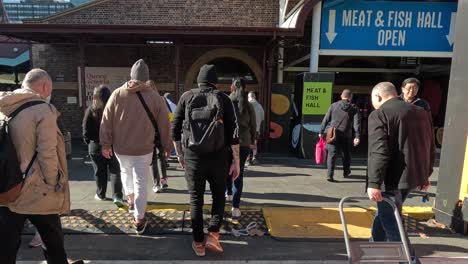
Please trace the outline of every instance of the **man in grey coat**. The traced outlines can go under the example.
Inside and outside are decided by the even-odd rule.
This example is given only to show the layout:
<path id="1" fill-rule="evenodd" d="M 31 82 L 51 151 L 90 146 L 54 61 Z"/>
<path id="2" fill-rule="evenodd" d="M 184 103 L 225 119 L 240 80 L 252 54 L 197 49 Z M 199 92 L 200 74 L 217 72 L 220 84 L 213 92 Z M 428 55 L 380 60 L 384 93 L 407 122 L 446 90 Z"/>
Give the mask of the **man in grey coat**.
<path id="1" fill-rule="evenodd" d="M 327 160 L 327 166 L 328 170 L 327 175 L 330 182 L 334 182 L 334 169 L 337 155 L 342 156 L 343 166 L 343 176 L 346 177 L 351 174 L 350 166 L 351 160 L 351 155 L 350 153 L 351 145 L 357 146 L 360 142 L 360 136 L 361 116 L 359 110 L 355 105 L 351 103 L 352 99 L 352 92 L 348 89 L 344 89 L 341 95 L 341 100 L 332 104 L 325 116 L 322 122 L 320 130 L 319 137 L 323 136 L 324 131 L 328 124 L 331 126 L 336 128 L 336 141 L 331 144 L 327 144 L 328 155 Z M 354 141 L 353 138 L 353 130 L 354 132 Z"/>

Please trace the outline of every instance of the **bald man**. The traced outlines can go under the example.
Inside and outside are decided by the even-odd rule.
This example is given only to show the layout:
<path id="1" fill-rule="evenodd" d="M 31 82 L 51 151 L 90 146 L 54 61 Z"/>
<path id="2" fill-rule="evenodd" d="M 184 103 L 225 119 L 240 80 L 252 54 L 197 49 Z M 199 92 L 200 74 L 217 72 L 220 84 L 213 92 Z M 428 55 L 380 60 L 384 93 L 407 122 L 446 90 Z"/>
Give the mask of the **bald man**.
<path id="1" fill-rule="evenodd" d="M 37 229 L 43 240 L 43 253 L 48 263 L 68 263 L 67 257 L 64 246 L 64 238 L 59 216 L 70 212 L 70 198 L 65 148 L 63 136 L 57 125 L 57 119 L 59 112 L 47 102 L 51 95 L 53 86 L 50 76 L 43 69 L 33 69 L 26 74 L 22 84 L 22 88 L 11 92 L 0 92 L 0 119 L 11 117 L 8 128 L 20 162 L 21 171 L 26 175 L 21 192 L 18 198 L 12 202 L 0 204 L 0 246 L 1 250 L 0 263 L 5 264 L 15 264 L 17 252 L 21 243 L 21 234 L 25 221 L 29 220 Z M 74 263 L 83 263 L 81 260 Z"/>
<path id="2" fill-rule="evenodd" d="M 331 105 L 322 122 L 320 130 L 319 137 L 323 136 L 324 131 L 328 124 L 331 126 L 336 128 L 336 141 L 327 145 L 328 155 L 327 159 L 328 181 L 334 182 L 334 169 L 337 155 L 342 157 L 343 167 L 343 176 L 345 178 L 351 174 L 350 163 L 351 165 L 351 155 L 350 153 L 351 145 L 357 146 L 360 142 L 360 136 L 361 116 L 359 110 L 355 105 L 351 103 L 352 99 L 352 92 L 348 89 L 344 89 L 342 92 L 340 101 L 336 102 Z M 354 141 L 353 138 L 353 131 L 354 133 Z"/>
<path id="3" fill-rule="evenodd" d="M 433 138 L 431 121 L 429 113 L 422 108 L 403 101 L 399 99 L 394 84 L 387 82 L 383 82 L 376 85 L 373 89 L 371 97 L 373 106 L 376 110 L 371 113 L 368 120 L 369 133 L 367 192 L 370 200 L 377 202 L 377 211 L 372 228 L 372 241 L 402 241 L 393 214 L 393 210 L 386 202 L 382 202 L 382 197 L 386 197 L 394 202 L 401 212 L 403 204 L 409 193 L 415 189 L 426 191 L 430 186 L 429 178 L 433 170 L 435 148 Z M 412 249 L 413 261 L 417 260 Z"/>

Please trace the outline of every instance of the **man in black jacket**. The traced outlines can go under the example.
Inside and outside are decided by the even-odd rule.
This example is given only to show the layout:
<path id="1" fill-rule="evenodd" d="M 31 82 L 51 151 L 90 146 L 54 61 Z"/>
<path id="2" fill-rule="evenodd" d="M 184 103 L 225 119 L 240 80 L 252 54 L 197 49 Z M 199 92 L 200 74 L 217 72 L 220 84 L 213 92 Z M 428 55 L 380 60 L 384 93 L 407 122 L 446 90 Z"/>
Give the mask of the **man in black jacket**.
<path id="1" fill-rule="evenodd" d="M 220 121 L 224 126 L 224 143 L 222 148 L 214 152 L 202 154 L 187 147 L 190 137 L 184 134 L 185 144 L 183 150 L 181 141 L 183 129 L 186 130 L 192 121 L 191 118 L 186 119 L 186 112 L 194 99 L 196 94 L 205 93 L 216 93 L 217 74 L 214 65 L 205 65 L 201 67 L 197 80 L 199 89 L 193 89 L 183 94 L 180 99 L 175 112 L 172 127 L 172 134 L 179 162 L 185 169 L 185 176 L 190 195 L 191 213 L 191 217 L 193 232 L 193 240 L 192 247 L 197 256 L 205 256 L 205 247 L 216 252 L 224 252 L 219 242 L 219 231 L 223 220 L 225 204 L 225 194 L 228 175 L 231 174 L 234 181 L 239 175 L 240 168 L 239 153 L 239 132 L 237 116 L 234 106 L 228 96 L 221 92 L 218 93 L 218 97 L 221 102 L 223 115 Z M 205 242 L 203 227 L 204 226 L 203 213 L 204 196 L 206 181 L 209 182 L 213 201 L 211 213 L 211 218 L 208 229 L 208 235 Z M 188 113 L 189 116 L 194 113 Z"/>
<path id="2" fill-rule="evenodd" d="M 401 241 L 392 208 L 382 200 L 382 196 L 388 198 L 394 202 L 401 212 L 403 204 L 409 193 L 415 189 L 426 191 L 430 186 L 429 178 L 433 171 L 434 157 L 435 159 L 431 119 L 429 113 L 422 108 L 405 102 L 399 99 L 394 85 L 388 82 L 381 82 L 374 87 L 372 93 L 372 104 L 376 110 L 370 114 L 368 122 L 369 131 L 367 192 L 370 200 L 377 202 L 377 211 L 372 228 L 372 241 Z"/>
<path id="3" fill-rule="evenodd" d="M 332 144 L 327 145 L 328 152 L 327 165 L 328 170 L 327 175 L 330 182 L 334 182 L 334 169 L 337 155 L 342 156 L 343 166 L 343 176 L 345 177 L 349 176 L 351 172 L 350 168 L 351 158 L 350 152 L 351 144 L 357 146 L 360 142 L 360 130 L 361 118 L 359 110 L 355 105 L 351 103 L 352 97 L 352 92 L 348 89 L 344 89 L 341 95 L 341 100 L 332 104 L 329 109 L 324 118 L 321 125 L 319 137 L 322 137 L 325 129 L 328 124 L 331 126 L 336 128 L 336 141 Z M 353 128 L 354 130 L 354 141 L 353 138 Z"/>

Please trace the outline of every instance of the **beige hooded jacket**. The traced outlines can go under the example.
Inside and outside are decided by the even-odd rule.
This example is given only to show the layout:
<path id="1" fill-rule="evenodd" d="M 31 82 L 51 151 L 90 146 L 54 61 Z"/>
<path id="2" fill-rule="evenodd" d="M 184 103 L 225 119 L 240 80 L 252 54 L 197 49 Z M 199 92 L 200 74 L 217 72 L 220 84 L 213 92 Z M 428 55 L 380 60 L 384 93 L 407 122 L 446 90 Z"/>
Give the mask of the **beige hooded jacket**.
<path id="1" fill-rule="evenodd" d="M 154 128 L 147 114 L 136 93 L 140 91 L 145 101 L 156 120 L 159 130 L 161 141 L 165 151 L 170 151 L 172 147 L 172 141 L 170 131 L 169 111 L 163 97 L 160 96 L 147 82 L 133 81 L 128 82 L 113 92 L 106 106 L 104 111 L 100 129 L 100 143 L 104 149 L 112 146 L 116 154 L 135 156 L 139 156 L 149 154 L 153 152 L 154 144 Z"/>
<path id="2" fill-rule="evenodd" d="M 33 156 L 35 151 L 39 153 L 26 179 L 20 195 L 15 202 L 5 205 L 0 205 L 9 207 L 11 211 L 22 214 L 33 214 L 37 215 L 56 214 L 65 214 L 69 212 L 70 208 L 70 200 L 67 165 L 63 136 L 57 125 L 57 119 L 59 112 L 51 105 L 46 103 L 29 107 L 21 112 L 11 121 L 9 126 L 12 138 L 21 165 L 21 170 L 25 171 Z M 33 101 L 44 100 L 34 91 L 28 88 L 24 88 L 9 92 L 0 92 L 0 118 L 4 118 L 26 102 Z"/>

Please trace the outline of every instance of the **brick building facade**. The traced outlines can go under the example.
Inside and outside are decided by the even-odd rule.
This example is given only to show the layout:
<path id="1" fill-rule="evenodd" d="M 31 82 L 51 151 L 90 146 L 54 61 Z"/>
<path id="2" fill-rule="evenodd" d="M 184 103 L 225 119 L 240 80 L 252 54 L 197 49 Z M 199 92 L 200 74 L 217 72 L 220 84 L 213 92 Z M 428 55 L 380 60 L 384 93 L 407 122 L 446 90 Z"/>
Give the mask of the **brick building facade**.
<path id="1" fill-rule="evenodd" d="M 278 23 L 279 1 L 265 0 L 153 0 L 140 0 L 136 1 L 120 0 L 98 0 L 69 11 L 49 18 L 44 20 L 45 23 L 70 24 L 99 24 L 140 25 L 179 26 L 210 26 L 221 27 L 225 26 L 234 27 L 276 27 Z"/>
<path id="2" fill-rule="evenodd" d="M 284 29 L 279 26 L 280 1 L 262 0 L 139 0 L 132 1 L 120 0 L 96 0 L 59 14 L 48 17 L 34 24 L 12 25 L 0 29 L 5 29 L 13 35 L 38 42 L 32 46 L 32 65 L 47 70 L 53 79 L 55 88 L 52 101 L 62 113 L 65 128 L 71 131 L 73 138 L 81 138 L 81 122 L 83 111 L 76 98 L 84 100 L 82 71 L 83 67 L 130 67 L 137 60 L 143 57 L 150 67 L 150 76 L 156 83 L 161 92 L 169 91 L 177 96 L 194 84 L 199 67 L 203 64 L 224 61 L 224 65 L 240 63 L 249 68 L 254 80 L 248 83 L 248 89 L 258 92 L 260 101 L 269 109 L 272 80 L 275 74 L 275 50 L 280 39 L 287 37 L 300 38 L 303 34 L 304 21 L 295 29 Z M 317 0 L 308 0 L 304 2 L 291 0 L 285 12 L 294 11 L 296 4 L 300 3 L 309 8 L 303 8 L 302 17 L 308 17 Z M 230 80 L 223 80 L 218 87 L 227 91 Z"/>

